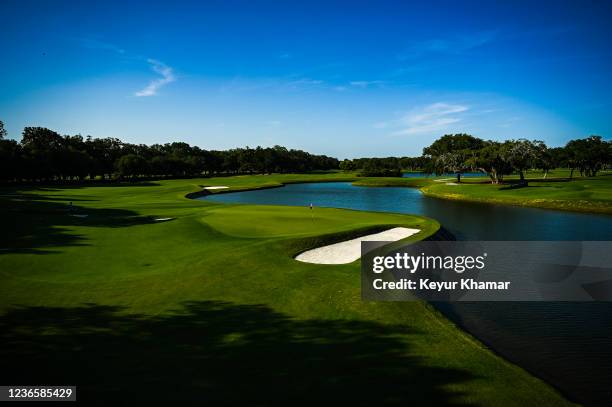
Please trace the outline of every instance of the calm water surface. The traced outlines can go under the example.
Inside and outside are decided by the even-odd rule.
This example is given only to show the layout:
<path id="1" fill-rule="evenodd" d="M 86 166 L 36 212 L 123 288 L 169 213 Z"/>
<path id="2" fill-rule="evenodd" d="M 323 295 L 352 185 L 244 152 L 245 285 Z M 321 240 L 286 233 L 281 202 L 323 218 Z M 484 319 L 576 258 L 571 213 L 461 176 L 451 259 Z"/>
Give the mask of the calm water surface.
<path id="1" fill-rule="evenodd" d="M 446 315 L 499 353 L 555 385 L 570 398 L 591 405 L 610 405 L 612 398 L 612 303 L 500 303 L 453 303 L 435 304 Z M 218 202 L 286 205 L 332 207 L 376 211 L 420 214 L 436 219 L 459 240 L 612 240 L 612 216 L 582 214 L 538 209 L 451 201 L 425 197 L 416 189 L 387 187 L 383 188 L 356 187 L 348 183 L 312 183 L 288 185 L 280 188 L 222 194 L 199 198 Z"/>

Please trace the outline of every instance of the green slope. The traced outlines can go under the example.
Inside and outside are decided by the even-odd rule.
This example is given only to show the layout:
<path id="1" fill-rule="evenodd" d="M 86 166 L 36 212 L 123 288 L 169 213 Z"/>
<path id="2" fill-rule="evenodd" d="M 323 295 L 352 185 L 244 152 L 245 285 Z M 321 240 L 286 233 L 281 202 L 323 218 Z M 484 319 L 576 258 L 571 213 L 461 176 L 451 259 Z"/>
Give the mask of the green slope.
<path id="1" fill-rule="evenodd" d="M 4 188 L 1 192 L 0 313 L 1 357 L 5 368 L 12 370 L 14 383 L 33 383 L 78 383 L 81 400 L 106 405 L 121 395 L 127 403 L 240 404 L 243 399 L 254 405 L 325 402 L 392 404 L 564 405 L 568 402 L 546 384 L 498 357 L 424 303 L 373 303 L 360 301 L 359 263 L 337 266 L 304 264 L 292 260 L 297 252 L 330 241 L 397 225 L 421 228 L 417 239 L 433 234 L 439 226 L 434 220 L 413 216 L 318 208 L 312 220 L 307 208 L 292 207 L 218 204 L 187 199 L 185 195 L 207 185 L 227 185 L 237 189 L 271 186 L 284 182 L 328 180 L 352 176 L 328 174 L 239 177 L 165 181 L 119 186 Z M 71 200 L 75 214 L 88 217 L 70 216 L 67 209 Z M 165 222 L 152 221 L 160 217 L 175 218 Z"/>

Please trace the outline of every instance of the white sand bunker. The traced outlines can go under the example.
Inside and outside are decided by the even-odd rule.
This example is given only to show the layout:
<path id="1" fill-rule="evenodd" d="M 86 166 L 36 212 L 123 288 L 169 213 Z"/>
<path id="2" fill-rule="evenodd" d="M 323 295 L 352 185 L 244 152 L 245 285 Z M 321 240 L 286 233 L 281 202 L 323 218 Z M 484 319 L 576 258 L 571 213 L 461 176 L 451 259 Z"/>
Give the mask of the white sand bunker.
<path id="1" fill-rule="evenodd" d="M 227 186 L 210 186 L 203 188 L 206 190 L 213 190 L 226 189 L 230 188 Z"/>
<path id="2" fill-rule="evenodd" d="M 360 258 L 361 252 L 361 241 L 395 241 L 403 239 L 418 233 L 421 230 L 402 227 L 397 227 L 378 233 L 364 236 L 350 240 L 329 245 L 314 249 L 309 250 L 298 255 L 295 259 L 302 262 L 320 264 L 347 264 L 355 261 Z"/>
<path id="3" fill-rule="evenodd" d="M 169 217 L 165 217 L 163 218 L 156 218 L 153 220 L 157 222 L 170 221 L 168 220 L 173 220 L 174 218 Z"/>

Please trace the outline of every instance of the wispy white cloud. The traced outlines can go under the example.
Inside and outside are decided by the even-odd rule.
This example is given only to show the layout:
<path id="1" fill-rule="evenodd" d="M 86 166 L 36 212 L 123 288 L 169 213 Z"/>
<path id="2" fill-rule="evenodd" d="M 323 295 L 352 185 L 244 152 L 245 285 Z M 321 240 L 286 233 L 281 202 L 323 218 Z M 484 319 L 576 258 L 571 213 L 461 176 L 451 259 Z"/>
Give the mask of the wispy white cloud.
<path id="1" fill-rule="evenodd" d="M 122 48 L 112 43 L 89 37 L 82 38 L 76 37 L 69 37 L 78 42 L 81 47 L 93 50 L 98 50 L 109 51 L 120 55 L 120 58 L 128 61 L 141 63 L 144 60 L 149 63 L 153 71 L 160 75 L 161 77 L 153 80 L 144 88 L 134 93 L 135 96 L 140 97 L 152 96 L 156 94 L 159 88 L 176 80 L 173 69 L 162 62 L 151 58 L 146 58 L 140 55 L 129 52 Z"/>
<path id="2" fill-rule="evenodd" d="M 340 92 L 385 86 L 391 83 L 390 81 L 380 80 L 363 80 L 347 81 L 335 79 L 337 80 L 324 80 L 298 74 L 293 74 L 281 77 L 260 78 L 256 80 L 250 80 L 246 78 L 236 77 L 223 86 L 224 92 L 248 92 L 266 90 L 285 92 L 316 90 Z"/>
<path id="3" fill-rule="evenodd" d="M 314 89 L 325 89 L 329 87 L 329 84 L 322 80 L 305 77 L 293 76 L 262 78 L 255 80 L 240 77 L 236 77 L 221 86 L 221 90 L 225 93 L 229 94 L 233 93 L 254 92 L 260 92 L 264 91 L 271 92 L 299 92 Z"/>
<path id="4" fill-rule="evenodd" d="M 374 80 L 368 81 L 364 80 L 360 80 L 358 81 L 353 81 L 349 82 L 350 85 L 356 87 L 362 88 L 366 88 L 372 86 L 382 85 L 385 84 L 385 81 L 379 80 Z"/>
<path id="5" fill-rule="evenodd" d="M 396 135 L 408 135 L 429 134 L 435 132 L 450 130 L 454 124 L 459 123 L 462 119 L 461 115 L 469 110 L 469 106 L 458 104 L 453 104 L 441 102 L 431 104 L 416 108 L 405 114 L 398 119 L 391 122 L 378 123 L 373 126 L 377 128 L 385 128 L 389 127 L 398 129 L 391 134 Z"/>
<path id="6" fill-rule="evenodd" d="M 413 42 L 410 46 L 398 55 L 398 59 L 403 60 L 407 60 L 421 57 L 425 55 L 436 54 L 447 54 L 458 55 L 493 42 L 500 36 L 498 30 L 490 30 L 488 31 L 480 31 L 472 33 L 445 38 L 435 38 L 422 41 Z"/>
<path id="7" fill-rule="evenodd" d="M 303 78 L 299 79 L 293 80 L 288 83 L 290 86 L 294 86 L 307 85 L 305 86 L 312 85 L 321 85 L 325 82 L 324 81 L 315 79 L 307 78 Z"/>
<path id="8" fill-rule="evenodd" d="M 173 69 L 161 62 L 154 59 L 148 59 L 147 61 L 151 66 L 154 71 L 162 77 L 151 81 L 148 85 L 141 90 L 135 93 L 135 96 L 142 97 L 151 96 L 156 95 L 158 90 L 163 86 L 176 80 L 176 77 L 174 76 Z"/>
<path id="9" fill-rule="evenodd" d="M 104 50 L 114 52 L 120 54 L 126 54 L 126 51 L 122 48 L 119 47 L 114 44 L 99 40 L 91 38 L 78 38 L 77 40 L 80 42 L 81 46 L 88 49 L 97 50 Z"/>

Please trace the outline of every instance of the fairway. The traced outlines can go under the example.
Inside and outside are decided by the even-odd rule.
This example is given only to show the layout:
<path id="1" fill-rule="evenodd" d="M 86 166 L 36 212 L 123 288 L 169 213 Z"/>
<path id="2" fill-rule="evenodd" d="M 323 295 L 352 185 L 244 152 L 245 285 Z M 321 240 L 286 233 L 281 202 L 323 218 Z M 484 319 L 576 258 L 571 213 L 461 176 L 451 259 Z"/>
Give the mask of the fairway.
<path id="1" fill-rule="evenodd" d="M 205 186 L 227 185 L 232 190 L 276 186 L 284 182 L 346 180 L 352 175 L 327 174 L 315 175 L 248 176 L 92 186 L 3 187 L 0 197 L 2 222 L 0 269 L 3 283 L 0 287 L 0 333 L 4 345 L 0 352 L 4 365 L 14 370 L 16 383 L 52 376 L 62 383 L 78 383 L 84 395 L 101 402 L 120 398 L 134 402 L 192 402 L 237 403 L 246 395 L 256 404 L 274 404 L 291 398 L 303 403 L 322 399 L 363 404 L 374 403 L 405 404 L 411 400 L 433 404 L 530 405 L 562 405 L 567 403 L 552 387 L 496 356 L 425 303 L 373 303 L 360 300 L 359 262 L 343 265 L 321 265 L 296 262 L 293 257 L 304 250 L 395 227 L 420 229 L 412 239 L 431 237 L 440 227 L 436 221 L 416 216 L 321 208 L 296 207 L 217 204 L 185 198 Z M 177 393 L 143 394 L 138 390 L 170 384 L 178 383 Z M 155 218 L 173 218 L 157 223 Z"/>

